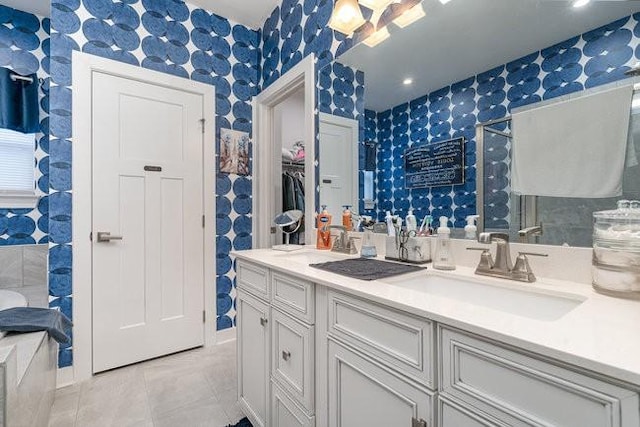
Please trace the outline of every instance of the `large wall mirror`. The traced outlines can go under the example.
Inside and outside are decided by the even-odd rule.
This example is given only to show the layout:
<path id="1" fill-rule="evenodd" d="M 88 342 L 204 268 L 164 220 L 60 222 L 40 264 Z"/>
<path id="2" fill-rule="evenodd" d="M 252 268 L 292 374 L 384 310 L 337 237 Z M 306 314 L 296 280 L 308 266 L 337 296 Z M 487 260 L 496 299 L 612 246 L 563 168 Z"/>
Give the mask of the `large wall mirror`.
<path id="1" fill-rule="evenodd" d="M 521 141 L 534 141 L 540 128 L 522 126 L 512 117 L 558 104 L 569 104 L 628 85 L 628 98 L 623 97 L 627 118 L 623 121 L 601 117 L 600 129 L 626 125 L 624 132 L 605 132 L 600 144 L 612 144 L 610 135 L 630 140 L 622 156 L 634 148 L 634 120 L 629 113 L 638 109 L 639 101 L 632 101 L 633 85 L 638 79 L 632 75 L 640 59 L 640 1 L 593 1 L 577 8 L 571 0 L 448 0 L 423 0 L 417 7 L 424 10 L 424 16 L 403 28 L 398 21 L 387 24 L 388 35 L 375 45 L 373 36 L 349 49 L 330 64 L 318 70 L 318 109 L 324 120 L 318 120 L 318 202 L 324 204 L 326 186 L 357 191 L 358 195 L 334 189 L 332 204 L 356 204 L 354 211 L 383 220 L 387 210 L 404 217 L 412 208 L 418 218 L 448 216 L 455 229 L 463 229 L 468 215 L 483 214 L 481 229 L 509 231 L 516 241 L 520 230 L 542 225 L 542 235 L 533 231 L 525 238 L 531 243 L 591 246 L 591 216 L 594 211 L 615 208 L 616 200 L 640 198 L 640 168 L 623 160 L 621 191 L 610 194 L 595 187 L 592 195 L 570 194 L 571 184 L 564 193 L 539 195 L 511 192 L 513 149 Z M 414 185 L 412 177 L 408 179 L 405 153 L 409 148 L 428 147 L 463 137 L 463 173 L 429 186 Z M 337 164 L 323 165 L 323 150 L 335 153 L 338 130 L 322 125 L 331 115 L 357 129 L 357 138 L 345 131 L 344 144 L 358 144 L 340 151 L 340 156 L 358 156 L 350 174 L 333 181 L 330 171 Z M 530 169 L 544 178 L 546 171 L 577 166 L 567 159 L 557 158 L 553 163 L 538 156 Z M 602 167 L 593 172 L 611 176 L 611 170 Z M 593 186 L 600 186 L 598 179 L 591 180 Z M 591 150 L 585 143 L 583 153 Z M 338 213 L 341 206 L 331 206 Z"/>

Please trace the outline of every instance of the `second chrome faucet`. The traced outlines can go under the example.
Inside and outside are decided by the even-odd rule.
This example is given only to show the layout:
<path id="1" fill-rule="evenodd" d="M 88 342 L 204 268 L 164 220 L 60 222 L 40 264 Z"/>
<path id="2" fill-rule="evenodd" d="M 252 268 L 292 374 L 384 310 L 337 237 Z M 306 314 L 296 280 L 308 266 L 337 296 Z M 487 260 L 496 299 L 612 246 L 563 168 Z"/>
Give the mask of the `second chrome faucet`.
<path id="1" fill-rule="evenodd" d="M 486 232 L 480 234 L 478 238 L 478 242 L 487 244 L 496 243 L 496 250 L 495 261 L 491 258 L 490 248 L 483 248 L 480 262 L 476 269 L 475 274 L 503 278 L 531 283 L 536 281 L 536 278 L 532 271 L 528 261 L 527 255 L 545 257 L 549 255 L 529 252 L 519 252 L 515 266 L 512 263 L 510 252 L 509 239 L 509 235 L 505 233 Z M 470 249 L 477 250 L 477 248 L 471 248 Z"/>

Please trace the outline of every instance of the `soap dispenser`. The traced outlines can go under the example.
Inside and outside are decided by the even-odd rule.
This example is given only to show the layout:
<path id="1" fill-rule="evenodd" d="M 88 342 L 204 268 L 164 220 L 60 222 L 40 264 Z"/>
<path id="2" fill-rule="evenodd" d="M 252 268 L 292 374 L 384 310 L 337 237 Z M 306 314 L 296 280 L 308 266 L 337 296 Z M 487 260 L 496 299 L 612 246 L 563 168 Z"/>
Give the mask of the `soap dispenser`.
<path id="1" fill-rule="evenodd" d="M 405 220 L 406 224 L 406 230 L 408 233 L 413 232 L 417 232 L 417 221 L 412 208 L 410 208 L 407 215 Z"/>
<path id="2" fill-rule="evenodd" d="M 448 218 L 445 216 L 440 216 L 440 226 L 437 230 L 437 236 L 435 256 L 433 260 L 433 268 L 441 270 L 455 270 L 455 265 L 451 245 L 450 234 L 450 230 L 448 227 Z"/>
<path id="3" fill-rule="evenodd" d="M 479 215 L 470 215 L 466 217 L 466 220 L 467 224 L 464 229 L 465 233 L 465 239 L 477 240 L 477 229 L 476 222 L 479 217 Z"/>

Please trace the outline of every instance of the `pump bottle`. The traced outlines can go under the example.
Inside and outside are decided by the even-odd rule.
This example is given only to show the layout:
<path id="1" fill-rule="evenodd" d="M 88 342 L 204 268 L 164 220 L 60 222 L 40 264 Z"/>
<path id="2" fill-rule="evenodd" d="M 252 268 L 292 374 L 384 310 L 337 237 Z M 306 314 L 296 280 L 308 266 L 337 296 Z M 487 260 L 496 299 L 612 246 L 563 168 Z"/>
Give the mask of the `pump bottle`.
<path id="1" fill-rule="evenodd" d="M 440 226 L 437 230 L 437 236 L 435 256 L 433 260 L 433 268 L 440 270 L 455 270 L 455 265 L 451 245 L 450 234 L 450 230 L 448 227 L 448 218 L 445 216 L 440 216 Z"/>

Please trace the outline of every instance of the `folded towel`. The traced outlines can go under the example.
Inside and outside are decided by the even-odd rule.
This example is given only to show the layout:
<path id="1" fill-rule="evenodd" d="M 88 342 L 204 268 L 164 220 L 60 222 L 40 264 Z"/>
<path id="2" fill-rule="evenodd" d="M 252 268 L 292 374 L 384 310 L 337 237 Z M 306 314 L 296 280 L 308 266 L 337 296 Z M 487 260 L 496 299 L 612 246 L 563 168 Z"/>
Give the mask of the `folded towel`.
<path id="1" fill-rule="evenodd" d="M 39 132 L 40 128 L 39 114 L 38 89 L 39 84 L 37 75 L 24 76 L 32 79 L 31 82 L 17 79 L 14 81 L 10 76 L 18 74 L 6 68 L 0 68 L 0 127 L 27 134 Z"/>
<path id="2" fill-rule="evenodd" d="M 627 137 L 632 95 L 632 86 L 625 86 L 593 94 L 577 96 L 568 100 L 520 112 L 514 112 L 512 124 L 514 138 L 512 152 L 512 191 L 516 194 L 558 197 L 595 198 L 616 197 L 622 195 L 622 179 L 627 151 Z"/>
<path id="3" fill-rule="evenodd" d="M 63 314 L 59 311 L 54 309 L 23 307 L 18 307 L 0 311 L 0 331 L 9 332 L 29 332 L 44 331 L 48 332 L 51 337 L 60 343 L 70 343 L 70 338 L 66 332 L 72 325 L 72 322 Z"/>

